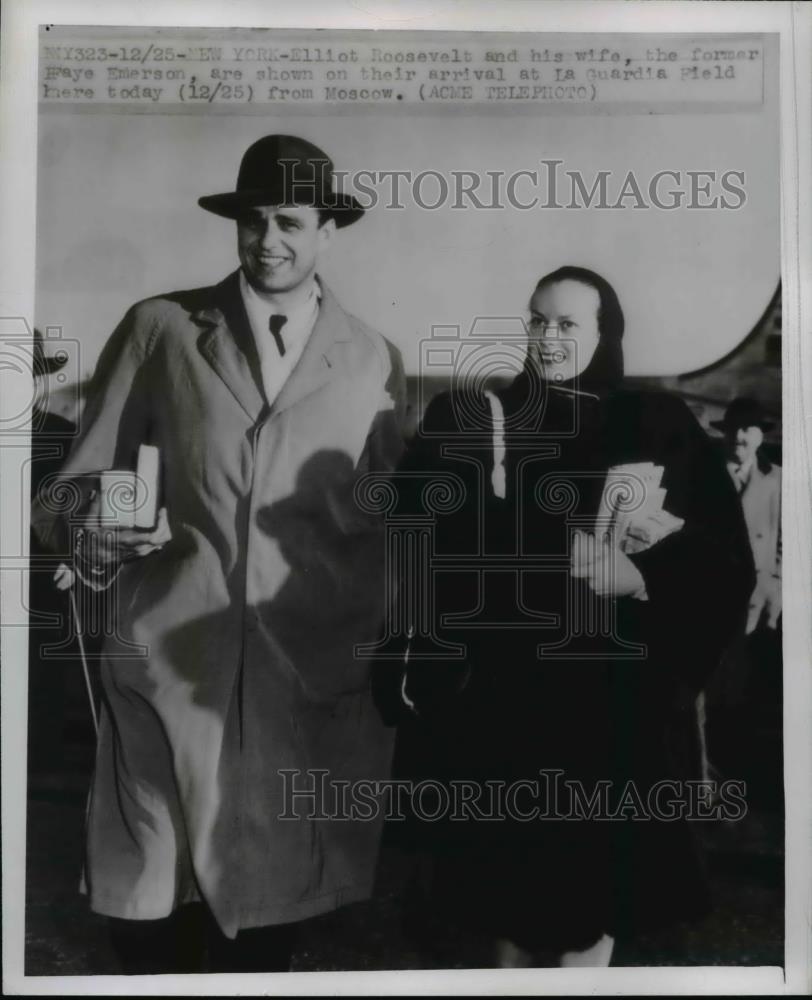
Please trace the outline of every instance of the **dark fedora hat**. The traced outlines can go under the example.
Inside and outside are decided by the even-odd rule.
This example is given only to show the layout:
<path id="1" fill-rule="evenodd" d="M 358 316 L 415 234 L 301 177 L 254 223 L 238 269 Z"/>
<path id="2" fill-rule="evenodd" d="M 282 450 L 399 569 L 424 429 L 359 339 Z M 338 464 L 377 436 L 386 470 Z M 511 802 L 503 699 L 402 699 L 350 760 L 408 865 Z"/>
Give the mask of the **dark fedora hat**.
<path id="1" fill-rule="evenodd" d="M 286 135 L 269 135 L 258 140 L 244 153 L 239 170 L 236 191 L 202 197 L 197 201 L 201 207 L 220 216 L 236 220 L 248 208 L 264 205 L 307 205 L 328 213 L 335 219 L 336 227 L 343 227 L 357 221 L 365 210 L 354 197 L 335 190 L 332 161 L 321 149 L 304 139 Z"/>
<path id="2" fill-rule="evenodd" d="M 43 346 L 44 339 L 40 330 L 36 328 L 34 330 L 32 356 L 32 375 L 37 376 L 46 375 L 58 371 L 64 367 L 68 360 L 68 355 L 63 349 L 52 356 L 46 356 Z"/>
<path id="3" fill-rule="evenodd" d="M 730 432 L 744 428 L 753 427 L 758 427 L 765 431 L 770 429 L 774 424 L 770 421 L 766 420 L 761 405 L 753 398 L 737 397 L 729 404 L 722 420 L 710 422 L 710 426 L 725 432 Z"/>

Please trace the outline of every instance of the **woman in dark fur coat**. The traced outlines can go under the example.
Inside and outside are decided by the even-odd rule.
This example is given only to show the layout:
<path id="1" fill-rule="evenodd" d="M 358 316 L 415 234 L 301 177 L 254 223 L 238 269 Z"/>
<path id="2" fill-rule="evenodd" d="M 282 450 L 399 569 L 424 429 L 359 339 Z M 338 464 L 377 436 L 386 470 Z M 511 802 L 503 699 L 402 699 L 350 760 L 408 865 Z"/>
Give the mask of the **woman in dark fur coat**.
<path id="1" fill-rule="evenodd" d="M 482 932 L 496 945 L 495 964 L 523 966 L 551 953 L 561 965 L 608 965 L 616 935 L 703 915 L 709 907 L 708 889 L 688 814 L 710 817 L 708 798 L 687 780 L 700 778 L 695 698 L 745 614 L 754 576 L 745 527 L 729 475 L 685 403 L 666 393 L 623 390 L 623 314 L 615 292 L 603 278 L 582 268 L 564 267 L 540 280 L 530 300 L 530 341 L 525 369 L 506 390 L 497 393 L 453 392 L 433 399 L 401 471 L 400 513 L 422 513 L 427 486 L 451 483 L 461 501 L 436 514 L 430 567 L 434 592 L 431 627 L 418 622 L 405 665 L 382 661 L 375 680 L 381 710 L 399 728 L 394 777 L 427 782 L 419 803 L 393 833 L 431 863 L 431 907 L 454 925 Z M 729 792 L 732 813 L 744 806 Z"/>

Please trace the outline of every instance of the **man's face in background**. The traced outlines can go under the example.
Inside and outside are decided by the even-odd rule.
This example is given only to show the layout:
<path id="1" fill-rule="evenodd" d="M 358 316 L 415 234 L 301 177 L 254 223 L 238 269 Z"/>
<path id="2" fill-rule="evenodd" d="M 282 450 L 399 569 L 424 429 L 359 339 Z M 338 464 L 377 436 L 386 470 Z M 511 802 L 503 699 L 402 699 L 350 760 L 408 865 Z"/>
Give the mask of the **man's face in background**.
<path id="1" fill-rule="evenodd" d="M 731 460 L 736 464 L 742 466 L 747 465 L 755 460 L 758 449 L 763 441 L 763 431 L 757 426 L 736 428 L 728 434 L 728 443 Z"/>
<path id="2" fill-rule="evenodd" d="M 329 243 L 335 228 L 334 219 L 327 219 L 321 224 L 318 210 L 308 206 L 259 206 L 248 210 L 237 222 L 239 258 L 247 279 L 259 293 L 277 294 L 291 291 L 314 277 L 319 254 Z"/>

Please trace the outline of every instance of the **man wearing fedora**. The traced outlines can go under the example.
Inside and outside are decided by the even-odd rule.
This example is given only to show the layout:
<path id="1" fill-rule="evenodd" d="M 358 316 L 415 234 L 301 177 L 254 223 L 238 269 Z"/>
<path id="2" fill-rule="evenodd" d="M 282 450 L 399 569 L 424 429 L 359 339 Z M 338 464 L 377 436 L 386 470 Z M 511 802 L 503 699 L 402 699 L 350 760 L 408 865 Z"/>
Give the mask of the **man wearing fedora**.
<path id="1" fill-rule="evenodd" d="M 781 612 L 781 469 L 767 460 L 761 452 L 765 433 L 773 424 L 766 419 L 759 402 L 740 396 L 730 403 L 721 421 L 712 421 L 711 425 L 724 433 L 728 452 L 727 467 L 739 494 L 747 527 L 757 574 L 757 582 L 750 602 L 746 632 L 753 632 L 761 620 L 769 629 L 775 629 Z"/>
<path id="2" fill-rule="evenodd" d="M 772 426 L 759 403 L 752 398 L 738 397 L 730 402 L 721 421 L 711 421 L 711 426 L 723 433 L 727 457 L 727 468 L 740 498 L 756 570 L 756 582 L 748 606 L 747 617 L 697 702 L 705 778 L 732 776 L 765 781 L 765 786 L 781 787 L 781 742 L 771 748 L 767 739 L 753 739 L 773 711 L 780 731 L 781 694 L 781 649 L 777 632 L 782 606 L 781 573 L 781 467 L 769 461 L 763 452 L 764 435 Z"/>
<path id="3" fill-rule="evenodd" d="M 369 664 L 357 648 L 375 639 L 384 616 L 385 568 L 382 518 L 358 500 L 361 476 L 391 472 L 400 457 L 404 384 L 399 354 L 382 336 L 345 311 L 316 272 L 336 232 L 363 217 L 358 201 L 335 190 L 331 160 L 303 138 L 272 134 L 252 144 L 241 161 L 236 191 L 200 198 L 202 208 L 236 222 L 239 268 L 215 286 L 157 296 L 131 307 L 101 354 L 76 444 L 62 473 L 77 478 L 108 468 L 134 469 L 140 443 L 156 445 L 161 456 L 161 516 L 155 530 L 105 529 L 88 519 L 71 540 L 65 520 L 39 504 L 34 517 L 42 538 L 90 551 L 117 607 L 117 630 L 106 642 L 101 671 L 104 696 L 95 774 L 89 806 L 85 886 L 93 910 L 108 916 L 125 971 L 260 971 L 288 969 L 299 922 L 371 895 L 382 817 L 340 818 L 334 788 L 388 777 L 392 737 L 379 720 L 369 695 Z"/>
<path id="4" fill-rule="evenodd" d="M 74 665 L 67 669 L 64 657 L 76 654 L 67 623 L 71 620 L 67 596 L 54 586 L 54 556 L 41 546 L 35 532 L 31 530 L 28 607 L 30 628 L 29 637 L 28 720 L 28 763 L 29 785 L 33 787 L 46 781 L 63 753 L 64 709 Z M 39 329 L 34 329 L 32 345 L 32 374 L 36 391 L 32 407 L 30 479 L 32 499 L 52 476 L 56 475 L 70 447 L 75 431 L 74 423 L 48 409 L 50 379 L 65 367 L 69 357 L 64 351 L 49 355 L 45 351 L 46 341 Z"/>

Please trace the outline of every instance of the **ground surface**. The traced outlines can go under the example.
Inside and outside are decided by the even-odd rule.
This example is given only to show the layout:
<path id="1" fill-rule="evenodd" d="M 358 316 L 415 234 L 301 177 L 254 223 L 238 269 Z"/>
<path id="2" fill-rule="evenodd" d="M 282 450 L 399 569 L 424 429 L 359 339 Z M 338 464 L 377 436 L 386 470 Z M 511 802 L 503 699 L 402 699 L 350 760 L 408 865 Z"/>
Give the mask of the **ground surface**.
<path id="1" fill-rule="evenodd" d="M 772 805 L 753 809 L 743 822 L 703 826 L 716 903 L 714 913 L 698 924 L 686 925 L 617 944 L 613 965 L 781 965 L 783 961 L 783 830 L 780 812 Z M 32 782 L 29 798 L 27 882 L 26 972 L 35 975 L 111 974 L 120 971 L 108 943 L 104 921 L 90 912 L 77 890 L 83 849 L 83 817 L 89 765 L 87 751 L 64 755 L 62 769 Z M 480 943 L 437 935 L 434 950 L 419 949 L 403 932 L 400 901 L 407 876 L 407 861 L 393 847 L 383 850 L 377 897 L 306 924 L 294 965 L 295 970 L 362 970 L 481 967 L 489 963 Z"/>

